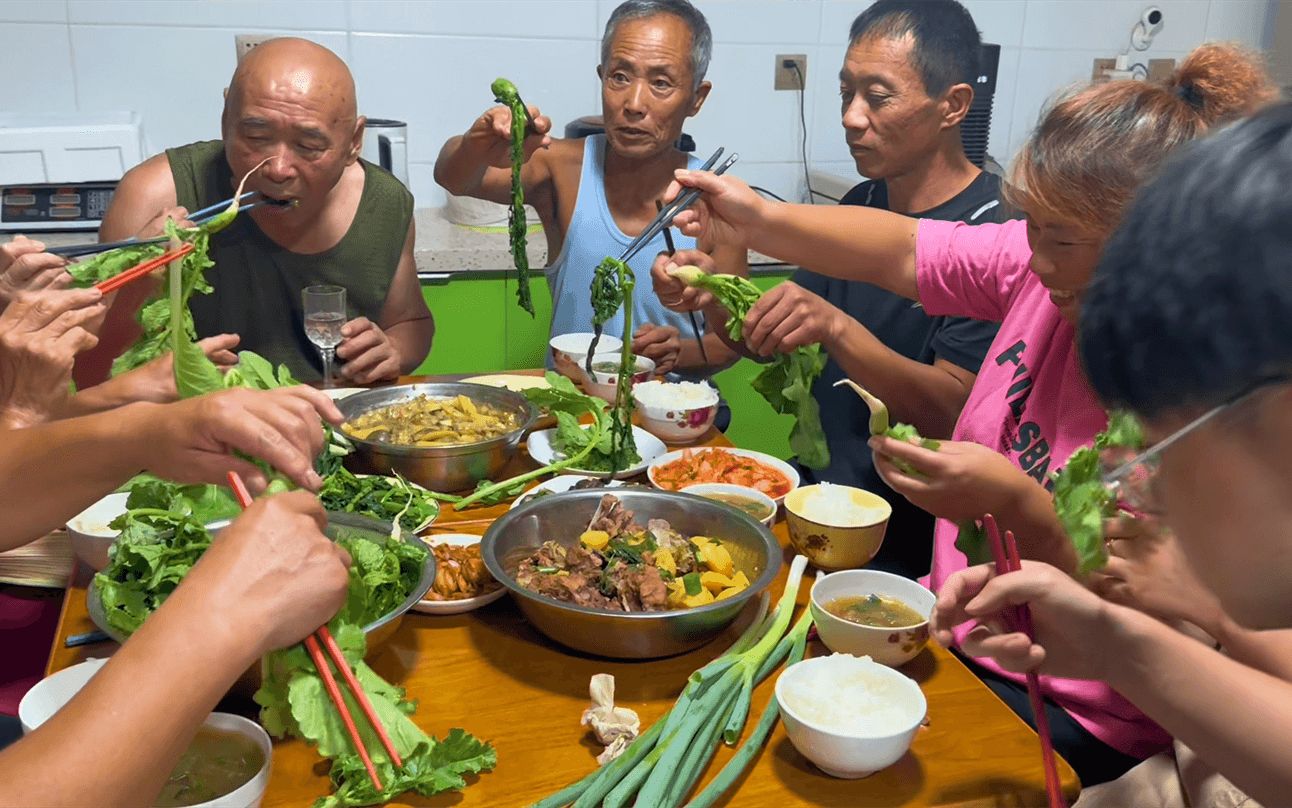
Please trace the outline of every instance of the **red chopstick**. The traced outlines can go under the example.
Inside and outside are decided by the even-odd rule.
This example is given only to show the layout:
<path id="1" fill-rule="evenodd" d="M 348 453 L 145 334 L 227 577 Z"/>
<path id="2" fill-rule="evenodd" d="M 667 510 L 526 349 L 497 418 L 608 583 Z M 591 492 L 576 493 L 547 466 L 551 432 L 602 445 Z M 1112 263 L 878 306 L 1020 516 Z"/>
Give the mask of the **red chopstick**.
<path id="1" fill-rule="evenodd" d="M 345 681 L 394 765 L 399 768 L 403 766 L 402 759 L 377 715 L 375 710 L 332 635 L 325 624 L 304 640 L 306 649 L 319 672 L 326 688 L 377 791 L 383 790 L 375 767 L 368 753 L 338 686 L 323 651 L 325 649 Z M 252 504 L 252 498 L 241 477 L 231 470 L 226 477 L 242 509 Z"/>
<path id="2" fill-rule="evenodd" d="M 1062 793 L 1049 724 L 1041 692 L 1038 673 L 1031 669 L 1026 675 L 1028 695 L 1042 749 L 1044 776 L 1049 808 L 1068 808 Z M 982 518 L 988 536 L 997 574 L 1001 575 L 1021 569 L 1021 561 L 1012 531 L 1006 531 L 1003 542 L 997 523 L 992 515 L 988 514 Z M 1030 611 L 1024 603 L 1010 610 L 1006 617 L 1011 617 L 1014 624 L 1010 629 L 1022 632 L 1031 639 L 1035 638 Z"/>
<path id="3" fill-rule="evenodd" d="M 107 294 L 151 273 L 162 266 L 185 256 L 194 249 L 193 244 L 185 243 L 180 248 L 144 262 L 96 284 L 96 288 L 102 293 Z"/>

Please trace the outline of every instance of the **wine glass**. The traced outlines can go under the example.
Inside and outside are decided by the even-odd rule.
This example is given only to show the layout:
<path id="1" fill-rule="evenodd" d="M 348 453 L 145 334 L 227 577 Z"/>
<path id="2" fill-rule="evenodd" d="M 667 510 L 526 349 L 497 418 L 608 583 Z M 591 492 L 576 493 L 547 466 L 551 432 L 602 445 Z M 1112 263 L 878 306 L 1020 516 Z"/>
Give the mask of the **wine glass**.
<path id="1" fill-rule="evenodd" d="M 332 369 L 336 347 L 342 340 L 342 328 L 346 321 L 346 288 L 327 284 L 306 287 L 302 292 L 305 333 L 310 342 L 318 348 L 323 362 L 323 387 L 331 387 Z"/>

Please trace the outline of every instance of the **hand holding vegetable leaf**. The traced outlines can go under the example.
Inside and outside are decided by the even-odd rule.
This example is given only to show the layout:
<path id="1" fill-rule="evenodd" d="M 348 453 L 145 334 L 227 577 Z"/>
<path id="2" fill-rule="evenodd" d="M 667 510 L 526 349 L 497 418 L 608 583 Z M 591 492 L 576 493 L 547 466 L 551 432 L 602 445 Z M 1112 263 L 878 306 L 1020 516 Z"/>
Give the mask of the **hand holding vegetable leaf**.
<path id="1" fill-rule="evenodd" d="M 517 274 L 517 297 L 519 306 L 533 316 L 535 314 L 531 298 L 529 269 L 527 251 L 527 224 L 524 206 L 524 194 L 521 178 L 527 122 L 527 113 L 516 88 L 511 82 L 503 78 L 498 78 L 490 85 L 496 101 L 508 107 L 511 113 L 511 203 L 508 213 L 508 228 L 510 247 Z"/>
<path id="2" fill-rule="evenodd" d="M 183 242 L 193 243 L 194 249 L 177 264 L 172 264 L 170 272 L 180 277 L 171 281 L 167 294 L 155 296 L 143 305 L 136 316 L 142 332 L 139 340 L 114 361 L 111 372 L 116 375 L 143 365 L 172 349 L 177 338 L 195 341 L 196 331 L 187 303 L 194 293 L 209 294 L 213 289 L 204 276 L 204 271 L 214 265 L 208 258 L 209 237 L 227 227 L 237 216 L 240 198 L 248 178 L 268 161 L 268 157 L 243 177 L 229 206 L 202 226 L 180 230 L 173 220 L 168 220 L 165 232 L 170 238 L 168 243 L 128 246 L 100 253 L 90 259 L 70 265 L 67 269 L 77 287 L 92 286 L 144 261 L 161 255 Z M 180 382 L 178 355 L 175 379 Z M 196 382 L 198 377 L 186 376 L 185 382 Z"/>
<path id="3" fill-rule="evenodd" d="M 869 427 L 872 436 L 884 436 L 909 443 L 913 443 L 931 451 L 938 451 L 942 445 L 938 440 L 922 437 L 914 426 L 902 423 L 890 424 L 889 414 L 886 406 L 881 400 L 851 380 L 843 379 L 834 386 L 847 385 L 866 403 L 871 413 Z M 955 544 L 956 549 L 963 553 L 971 565 L 983 563 L 992 559 L 985 532 L 974 519 L 958 523 L 959 532 Z M 921 476 L 920 472 L 900 458 L 892 458 L 893 463 L 904 473 L 916 477 Z"/>
<path id="4" fill-rule="evenodd" d="M 830 453 L 820 418 L 819 407 L 811 392 L 812 386 L 825 367 L 826 357 L 818 344 L 798 348 L 788 354 L 780 354 L 754 378 L 752 385 L 778 413 L 794 415 L 796 420 L 789 438 L 791 448 L 806 467 L 820 469 L 829 465 Z M 694 266 L 683 266 L 670 271 L 671 275 L 691 286 L 710 291 L 730 315 L 727 321 L 728 337 L 735 342 L 743 341 L 744 318 L 763 293 L 751 281 L 737 276 L 722 274 L 709 274 Z"/>
<path id="5" fill-rule="evenodd" d="M 1127 412 L 1110 413 L 1107 429 L 1096 437 L 1093 446 L 1080 448 L 1072 454 L 1063 468 L 1054 474 L 1053 498 L 1056 514 L 1075 547 L 1078 559 L 1078 573 L 1086 574 L 1104 566 L 1109 558 L 1104 540 L 1104 520 L 1117 515 L 1118 509 L 1115 495 L 1103 482 L 1099 453 L 1107 449 L 1122 448 L 1135 452 L 1143 448 L 1144 442 L 1142 430 L 1136 419 Z"/>

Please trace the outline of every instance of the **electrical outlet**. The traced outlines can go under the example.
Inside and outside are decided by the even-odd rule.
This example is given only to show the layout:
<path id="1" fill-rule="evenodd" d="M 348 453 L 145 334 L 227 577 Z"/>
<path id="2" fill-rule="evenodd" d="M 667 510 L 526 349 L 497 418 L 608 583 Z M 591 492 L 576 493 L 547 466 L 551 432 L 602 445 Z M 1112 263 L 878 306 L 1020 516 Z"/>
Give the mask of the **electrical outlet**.
<path id="1" fill-rule="evenodd" d="M 805 54 L 779 54 L 775 56 L 774 90 L 803 90 L 806 79 L 807 63 Z M 797 70 L 791 65 L 797 65 Z"/>
<path id="2" fill-rule="evenodd" d="M 1116 60 L 1113 58 L 1097 58 L 1093 60 L 1091 80 L 1097 84 L 1108 80 L 1107 73 L 1114 70 L 1116 66 Z"/>
<path id="3" fill-rule="evenodd" d="M 239 34 L 235 36 L 235 43 L 238 62 L 255 47 L 271 39 L 276 38 L 275 34 Z"/>

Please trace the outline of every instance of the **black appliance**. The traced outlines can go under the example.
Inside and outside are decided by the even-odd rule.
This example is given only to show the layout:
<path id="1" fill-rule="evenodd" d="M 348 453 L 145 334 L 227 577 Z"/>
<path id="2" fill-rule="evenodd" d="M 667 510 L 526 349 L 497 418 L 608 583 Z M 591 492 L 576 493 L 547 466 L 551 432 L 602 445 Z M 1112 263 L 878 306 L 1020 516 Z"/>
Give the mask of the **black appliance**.
<path id="1" fill-rule="evenodd" d="M 986 158 L 1000 55 L 1000 45 L 984 43 L 980 52 L 979 69 L 974 82 L 974 99 L 969 111 L 961 122 L 961 139 L 967 157 L 975 166 L 982 168 Z"/>

